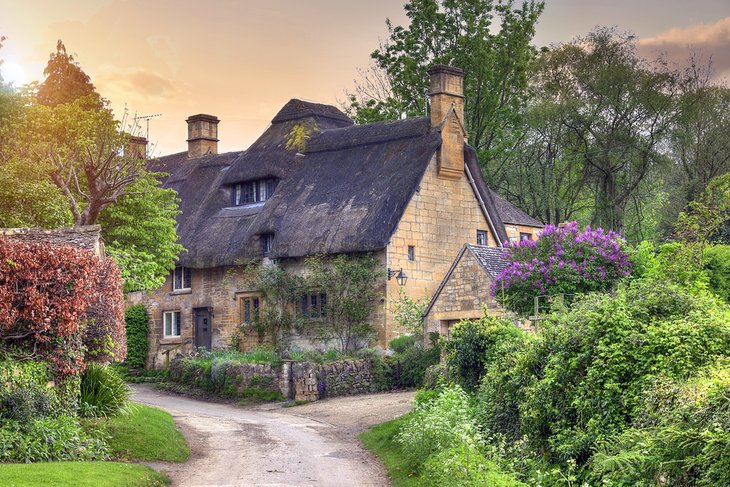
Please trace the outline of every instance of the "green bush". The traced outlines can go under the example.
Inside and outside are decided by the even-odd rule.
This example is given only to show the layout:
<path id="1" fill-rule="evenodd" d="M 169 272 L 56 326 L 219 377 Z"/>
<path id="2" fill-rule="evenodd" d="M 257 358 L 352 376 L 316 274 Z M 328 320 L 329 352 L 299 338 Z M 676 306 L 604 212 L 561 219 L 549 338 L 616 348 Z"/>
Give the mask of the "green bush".
<path id="1" fill-rule="evenodd" d="M 681 380 L 701 370 L 730 349 L 730 313 L 727 306 L 708 293 L 691 294 L 686 287 L 657 280 L 641 280 L 619 288 L 613 295 L 599 294 L 590 295 L 575 303 L 570 311 L 556 314 L 543 323 L 543 331 L 535 338 L 514 349 L 496 362 L 485 378 L 479 396 L 481 423 L 489 433 L 505 434 L 508 441 L 516 442 L 526 437 L 529 450 L 553 464 L 566 464 L 572 461 L 582 470 L 596 445 L 605 439 L 621 433 L 637 421 L 645 408 L 644 395 L 660 376 L 672 380 Z"/>
<path id="2" fill-rule="evenodd" d="M 445 343 L 445 349 L 447 353 L 447 363 L 457 381 L 468 390 L 476 389 L 488 366 L 500 360 L 503 353 L 504 348 L 523 339 L 525 333 L 506 320 L 489 316 L 486 316 L 477 321 L 463 321 L 454 325 L 451 331 L 451 336 Z"/>
<path id="3" fill-rule="evenodd" d="M 418 337 L 413 335 L 401 335 L 392 340 L 389 344 L 389 349 L 397 353 L 402 353 L 408 349 L 413 348 L 418 340 Z"/>
<path id="4" fill-rule="evenodd" d="M 479 441 L 479 435 L 477 425 L 475 421 L 475 412 L 467 393 L 458 384 L 441 388 L 436 396 L 423 402 L 417 403 L 415 410 L 403 426 L 397 438 L 413 469 L 417 469 L 432 455 L 446 449 L 463 446 L 470 447 L 476 447 Z"/>
<path id="5" fill-rule="evenodd" d="M 109 417 L 127 411 L 130 391 L 124 381 L 113 367 L 98 364 L 90 363 L 81 378 L 79 409 L 80 414 L 85 417 Z"/>
<path id="6" fill-rule="evenodd" d="M 85 432 L 74 417 L 62 415 L 55 418 L 48 417 L 36 419 L 24 424 L 14 421 L 4 421 L 0 427 L 0 462 L 4 463 L 15 462 L 39 462 L 85 460 L 108 460 L 107 448 L 104 441 Z"/>
<path id="7" fill-rule="evenodd" d="M 149 320 L 149 316 L 146 309 L 142 304 L 129 307 L 125 312 L 126 331 L 127 343 L 127 354 L 125 364 L 131 368 L 144 368 L 148 353 L 149 346 L 148 342 Z"/>
<path id="8" fill-rule="evenodd" d="M 461 445 L 438 452 L 429 457 L 424 464 L 421 479 L 427 480 L 427 485 L 435 487 L 528 487 L 511 475 L 502 472 L 496 464 L 489 460 L 476 448 L 470 445 Z"/>
<path id="9" fill-rule="evenodd" d="M 395 355 L 390 359 L 391 363 L 394 368 L 393 375 L 393 386 L 401 388 L 419 387 L 423 387 L 425 373 L 428 368 L 439 363 L 440 359 L 440 347 L 432 347 L 425 350 L 421 344 L 417 344 Z"/>
<path id="10" fill-rule="evenodd" d="M 674 380 L 663 377 L 657 379 L 652 387 L 645 393 L 641 411 L 632 427 L 600 442 L 590 462 L 594 479 L 599 482 L 621 485 L 654 486 L 657 478 L 663 478 L 666 485 L 692 485 L 705 486 L 730 485 L 730 387 L 730 360 L 725 359 L 710 367 L 696 377 L 686 380 Z"/>
<path id="11" fill-rule="evenodd" d="M 717 295 L 730 304 L 730 245 L 715 245 L 704 249 L 704 269 L 708 276 L 710 289 Z"/>
<path id="12" fill-rule="evenodd" d="M 60 412 L 60 407 L 58 395 L 54 387 L 49 387 L 48 379 L 49 375 L 47 363 L 41 362 L 22 362 L 11 360 L 0 361 L 0 420 L 13 420 L 24 424 L 33 419 L 54 415 Z"/>

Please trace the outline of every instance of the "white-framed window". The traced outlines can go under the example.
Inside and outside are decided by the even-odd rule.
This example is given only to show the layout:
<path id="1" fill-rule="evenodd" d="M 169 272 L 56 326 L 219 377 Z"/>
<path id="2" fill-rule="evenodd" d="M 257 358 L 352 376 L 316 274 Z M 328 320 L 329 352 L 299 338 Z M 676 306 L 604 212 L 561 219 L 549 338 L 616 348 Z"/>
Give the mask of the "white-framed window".
<path id="1" fill-rule="evenodd" d="M 235 184 L 233 188 L 232 197 L 232 202 L 233 206 L 239 206 L 252 204 L 268 200 L 273 194 L 278 181 L 274 178 L 268 178 L 259 180 L 249 181 L 242 183 Z"/>
<path id="2" fill-rule="evenodd" d="M 476 239 L 477 246 L 478 245 L 486 246 L 487 244 L 487 232 L 484 230 L 477 230 Z"/>
<path id="3" fill-rule="evenodd" d="M 408 260 L 411 261 L 415 261 L 415 246 L 408 246 L 407 251 Z"/>
<path id="4" fill-rule="evenodd" d="M 176 267 L 173 272 L 172 277 L 172 287 L 173 291 L 183 290 L 187 290 L 191 289 L 191 272 L 190 268 L 184 267 Z"/>
<path id="5" fill-rule="evenodd" d="M 163 326 L 164 338 L 176 338 L 181 336 L 181 311 L 165 311 L 163 314 Z"/>
<path id="6" fill-rule="evenodd" d="M 521 232 L 520 235 L 520 241 L 531 240 L 532 240 L 532 233 Z"/>

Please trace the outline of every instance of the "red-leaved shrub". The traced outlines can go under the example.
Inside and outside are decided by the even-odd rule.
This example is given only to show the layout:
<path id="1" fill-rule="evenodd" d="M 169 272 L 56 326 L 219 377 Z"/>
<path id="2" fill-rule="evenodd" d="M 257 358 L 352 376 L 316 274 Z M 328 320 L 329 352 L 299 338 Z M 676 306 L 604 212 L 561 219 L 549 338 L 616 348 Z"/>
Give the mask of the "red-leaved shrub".
<path id="1" fill-rule="evenodd" d="M 86 314 L 86 323 L 83 334 L 83 342 L 86 348 L 85 355 L 85 360 L 100 363 L 105 363 L 124 360 L 127 351 L 124 312 L 124 301 L 121 272 L 112 258 L 108 258 L 98 262 L 94 290 L 90 298 Z"/>
<path id="2" fill-rule="evenodd" d="M 93 322 L 102 324 L 97 330 L 93 324 L 90 328 L 94 341 L 106 331 L 110 331 L 110 338 L 101 339 L 107 344 L 121 335 L 119 353 L 123 355 L 125 350 L 123 326 L 123 297 L 120 291 L 119 274 L 111 259 L 99 260 L 91 251 L 47 243 L 24 242 L 7 238 L 0 238 L 0 350 L 6 356 L 50 361 L 59 379 L 80 373 L 84 366 L 83 343 L 88 310 L 93 314 L 107 306 L 112 310 L 100 312 L 103 318 Z M 104 280 L 104 286 L 99 285 Z"/>

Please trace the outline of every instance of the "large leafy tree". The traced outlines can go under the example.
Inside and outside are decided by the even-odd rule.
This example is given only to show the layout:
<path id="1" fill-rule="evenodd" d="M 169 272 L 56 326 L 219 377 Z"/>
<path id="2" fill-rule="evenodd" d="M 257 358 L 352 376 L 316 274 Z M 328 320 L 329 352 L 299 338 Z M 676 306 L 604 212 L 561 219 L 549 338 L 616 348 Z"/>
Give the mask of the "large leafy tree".
<path id="1" fill-rule="evenodd" d="M 660 60 L 649 62 L 636 53 L 634 37 L 610 28 L 597 28 L 586 36 L 543 51 L 535 65 L 531 85 L 534 96 L 528 110 L 528 127 L 519 147 L 510 157 L 506 179 L 498 181 L 500 189 L 507 187 L 519 198 L 530 200 L 532 190 L 543 202 L 529 205 L 535 215 L 547 222 L 555 222 L 584 210 L 584 218 L 597 226 L 623 233 L 628 213 L 642 210 L 647 204 L 657 204 L 650 196 L 657 190 L 652 179 L 668 164 L 665 143 L 679 114 L 678 100 L 682 85 L 680 75 Z M 534 181 L 531 186 L 523 184 L 515 175 Z M 526 166 L 536 168 L 529 174 L 524 174 Z"/>
<path id="2" fill-rule="evenodd" d="M 162 188 L 156 173 L 144 172 L 137 180 L 128 187 L 117 203 L 109 206 L 101 212 L 98 221 L 102 228 L 102 233 L 108 252 L 112 254 L 119 264 L 122 270 L 125 291 L 154 289 L 162 285 L 169 270 L 173 268 L 180 252 L 184 250 L 176 241 L 175 217 L 179 214 L 177 193 L 173 190 Z"/>
<path id="3" fill-rule="evenodd" d="M 59 40 L 56 54 L 52 54 L 46 70 L 46 80 L 28 93 L 21 108 L 15 112 L 11 123 L 0 126 L 0 162 L 5 170 L 0 175 L 0 224 L 6 226 L 40 226 L 47 227 L 100 224 L 108 248 L 120 265 L 125 282 L 125 290 L 150 289 L 159 286 L 167 273 L 172 268 L 182 247 L 176 243 L 175 217 L 178 213 L 176 192 L 161 188 L 155 174 L 147 173 L 145 159 L 129 149 L 129 127 L 115 118 L 107 102 L 96 91 L 87 76 Z M 21 211 L 17 210 L 18 202 L 23 202 Z"/>
<path id="4" fill-rule="evenodd" d="M 398 118 L 403 112 L 414 116 L 427 114 L 428 92 L 427 68 L 434 63 L 448 64 L 465 69 L 465 120 L 470 142 L 480 153 L 481 161 L 486 161 L 487 175 L 492 177 L 499 172 L 500 161 L 507 147 L 511 145 L 520 125 L 520 109 L 526 100 L 527 70 L 534 53 L 531 43 L 536 22 L 543 8 L 543 2 L 527 1 L 516 7 L 514 1 L 496 2 L 492 0 L 411 0 L 404 7 L 411 24 L 407 27 L 395 26 L 388 20 L 389 39 L 371 55 L 374 64 L 349 99 L 348 111 L 359 122 Z"/>
<path id="5" fill-rule="evenodd" d="M 72 54 L 67 53 L 66 48 L 61 39 L 57 41 L 56 53 L 52 53 L 43 73 L 46 77 L 44 81 L 38 85 L 37 94 L 36 93 L 38 103 L 48 106 L 54 106 L 71 102 L 84 97 L 92 97 L 100 109 L 102 105 L 102 101 L 89 77 L 82 69 Z"/>

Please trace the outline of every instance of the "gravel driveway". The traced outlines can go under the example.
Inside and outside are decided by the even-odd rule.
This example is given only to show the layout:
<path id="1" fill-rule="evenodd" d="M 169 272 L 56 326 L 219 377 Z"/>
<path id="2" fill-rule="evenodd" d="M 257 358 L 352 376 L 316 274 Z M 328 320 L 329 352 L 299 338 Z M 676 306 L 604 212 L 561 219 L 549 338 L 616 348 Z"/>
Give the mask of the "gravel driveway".
<path id="1" fill-rule="evenodd" d="M 385 470 L 373 456 L 362 448 L 357 437 L 358 433 L 370 426 L 396 417 L 410 410 L 414 392 L 398 392 L 335 398 L 290 408 L 268 404 L 252 408 L 245 408 L 227 404 L 211 403 L 159 391 L 148 385 L 133 385 L 133 401 L 161 408 L 171 413 L 193 450 L 190 460 L 184 464 L 152 463 L 152 467 L 167 473 L 173 481 L 173 486 L 370 486 L 389 486 Z"/>

